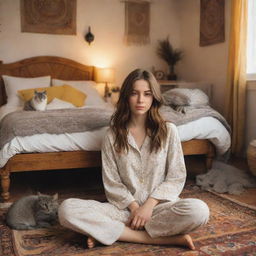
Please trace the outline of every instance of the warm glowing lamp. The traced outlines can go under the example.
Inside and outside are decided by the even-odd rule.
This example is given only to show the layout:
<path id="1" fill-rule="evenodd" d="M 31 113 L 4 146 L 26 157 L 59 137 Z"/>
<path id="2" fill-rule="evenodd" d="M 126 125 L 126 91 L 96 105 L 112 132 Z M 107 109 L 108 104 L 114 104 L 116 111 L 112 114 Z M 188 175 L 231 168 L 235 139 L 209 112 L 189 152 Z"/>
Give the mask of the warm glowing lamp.
<path id="1" fill-rule="evenodd" d="M 114 69 L 110 68 L 96 68 L 96 72 L 95 81 L 99 83 L 105 83 L 105 87 L 104 96 L 105 100 L 108 96 L 110 91 L 109 92 L 109 88 L 108 83 L 113 83 L 114 81 Z"/>

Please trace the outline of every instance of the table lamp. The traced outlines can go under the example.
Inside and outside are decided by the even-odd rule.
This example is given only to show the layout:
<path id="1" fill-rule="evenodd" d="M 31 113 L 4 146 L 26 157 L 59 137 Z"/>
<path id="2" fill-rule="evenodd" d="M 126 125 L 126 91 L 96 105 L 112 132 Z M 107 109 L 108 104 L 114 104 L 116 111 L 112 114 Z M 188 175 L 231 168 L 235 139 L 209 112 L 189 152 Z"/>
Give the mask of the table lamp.
<path id="1" fill-rule="evenodd" d="M 109 89 L 108 83 L 113 83 L 114 81 L 114 69 L 110 68 L 96 68 L 95 79 L 96 82 L 101 83 L 105 83 L 104 97 L 106 100 L 109 95 L 110 90 Z"/>

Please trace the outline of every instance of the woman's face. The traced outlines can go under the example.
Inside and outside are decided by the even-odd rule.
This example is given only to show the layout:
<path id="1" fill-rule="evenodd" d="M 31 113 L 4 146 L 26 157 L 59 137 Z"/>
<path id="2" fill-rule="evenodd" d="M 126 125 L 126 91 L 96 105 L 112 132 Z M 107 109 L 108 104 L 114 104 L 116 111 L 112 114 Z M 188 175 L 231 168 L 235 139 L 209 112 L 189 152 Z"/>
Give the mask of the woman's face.
<path id="1" fill-rule="evenodd" d="M 133 87 L 133 89 L 130 96 L 129 97 L 129 104 L 131 112 L 134 115 L 144 115 L 147 113 L 151 106 L 153 101 L 153 95 L 148 82 L 145 80 L 141 79 L 134 82 Z"/>

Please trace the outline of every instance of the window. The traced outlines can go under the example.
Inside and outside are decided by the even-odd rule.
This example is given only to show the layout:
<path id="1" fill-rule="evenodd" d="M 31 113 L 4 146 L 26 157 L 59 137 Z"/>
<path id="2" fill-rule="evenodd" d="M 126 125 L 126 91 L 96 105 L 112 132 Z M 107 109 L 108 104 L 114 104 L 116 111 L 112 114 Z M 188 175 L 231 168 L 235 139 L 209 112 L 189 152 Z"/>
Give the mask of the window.
<path id="1" fill-rule="evenodd" d="M 248 78 L 251 79 L 256 79 L 256 1 L 254 0 L 248 0 L 248 30 L 247 49 L 247 70 Z"/>

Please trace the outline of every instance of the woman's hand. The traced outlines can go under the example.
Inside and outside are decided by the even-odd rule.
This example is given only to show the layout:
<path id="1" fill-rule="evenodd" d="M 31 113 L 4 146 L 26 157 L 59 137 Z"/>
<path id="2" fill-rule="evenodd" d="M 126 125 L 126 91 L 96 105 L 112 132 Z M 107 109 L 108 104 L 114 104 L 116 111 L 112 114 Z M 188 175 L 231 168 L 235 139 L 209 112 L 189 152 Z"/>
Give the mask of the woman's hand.
<path id="1" fill-rule="evenodd" d="M 149 221 L 152 215 L 153 209 L 151 206 L 145 204 L 143 205 L 133 212 L 133 214 L 131 214 L 131 219 L 130 226 L 131 228 L 136 230 L 141 229 L 143 229 L 147 221 Z"/>
<path id="2" fill-rule="evenodd" d="M 141 229 L 143 229 L 145 225 L 151 218 L 154 206 L 158 204 L 158 200 L 157 200 L 153 198 L 149 198 L 142 206 L 134 208 L 135 209 L 131 210 L 131 214 L 129 220 L 128 219 L 128 224 L 131 228 L 136 230 Z"/>
<path id="3" fill-rule="evenodd" d="M 126 226 L 130 226 L 130 224 L 133 219 L 135 215 L 136 210 L 140 207 L 138 203 L 135 201 L 133 201 L 128 207 L 130 211 L 130 215 L 128 221 L 126 222 Z"/>
<path id="4" fill-rule="evenodd" d="M 141 206 L 135 201 L 134 201 L 131 203 L 130 204 L 128 207 L 130 211 L 131 212 L 132 212 L 139 208 Z"/>

